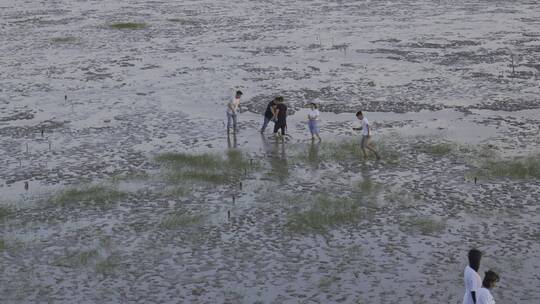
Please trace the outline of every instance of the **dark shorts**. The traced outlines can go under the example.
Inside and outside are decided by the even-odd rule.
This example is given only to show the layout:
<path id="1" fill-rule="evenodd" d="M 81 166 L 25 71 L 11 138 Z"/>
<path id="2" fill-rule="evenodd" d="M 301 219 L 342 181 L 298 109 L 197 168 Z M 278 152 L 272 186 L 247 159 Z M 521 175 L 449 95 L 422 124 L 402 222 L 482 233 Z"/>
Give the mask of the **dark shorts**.
<path id="1" fill-rule="evenodd" d="M 284 135 L 285 135 L 286 128 L 286 124 L 277 122 L 276 123 L 274 126 L 274 133 L 277 133 L 281 128 L 281 134 Z"/>

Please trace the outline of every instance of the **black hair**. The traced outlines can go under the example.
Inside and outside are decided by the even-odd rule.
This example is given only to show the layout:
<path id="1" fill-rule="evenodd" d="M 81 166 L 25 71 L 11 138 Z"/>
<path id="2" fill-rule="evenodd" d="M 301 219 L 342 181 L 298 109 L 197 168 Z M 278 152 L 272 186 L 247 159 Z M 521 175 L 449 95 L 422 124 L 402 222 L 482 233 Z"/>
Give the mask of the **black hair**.
<path id="1" fill-rule="evenodd" d="M 278 96 L 277 98 L 276 96 L 276 101 L 279 102 L 283 102 L 284 98 L 282 96 Z"/>
<path id="2" fill-rule="evenodd" d="M 358 111 L 357 113 L 356 111 L 356 116 L 363 115 L 362 111 Z"/>
<path id="3" fill-rule="evenodd" d="M 237 92 L 236 90 L 236 95 L 243 95 L 243 92 L 239 90 Z"/>
<path id="4" fill-rule="evenodd" d="M 313 105 L 315 109 L 318 109 L 318 105 L 315 103 L 311 103 L 311 105 Z"/>
<path id="5" fill-rule="evenodd" d="M 494 282 L 495 283 L 498 282 L 500 279 L 498 274 L 491 270 L 485 272 L 485 276 L 483 280 L 482 285 L 484 288 L 488 288 L 488 289 L 492 287 Z"/>
<path id="6" fill-rule="evenodd" d="M 479 250 L 475 249 L 471 249 L 468 254 L 469 266 L 473 269 L 478 272 L 480 266 L 480 262 L 482 254 Z"/>

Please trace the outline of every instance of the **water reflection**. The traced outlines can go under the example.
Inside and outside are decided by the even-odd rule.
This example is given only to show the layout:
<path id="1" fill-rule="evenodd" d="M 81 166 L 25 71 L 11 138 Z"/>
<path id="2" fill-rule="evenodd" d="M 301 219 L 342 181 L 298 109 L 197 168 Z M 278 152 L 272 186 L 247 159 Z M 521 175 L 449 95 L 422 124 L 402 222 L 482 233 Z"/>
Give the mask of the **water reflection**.
<path id="1" fill-rule="evenodd" d="M 237 139 L 236 134 L 234 131 L 232 134 L 230 133 L 227 134 L 227 141 L 228 147 L 229 149 L 233 149 L 237 148 L 238 144 L 237 143 Z"/>
<path id="2" fill-rule="evenodd" d="M 308 150 L 308 155 L 307 160 L 312 169 L 317 169 L 319 168 L 320 160 L 319 154 L 320 146 L 320 141 L 318 141 L 312 140 Z"/>
<path id="3" fill-rule="evenodd" d="M 265 155 L 269 161 L 270 167 L 270 176 L 275 177 L 281 182 L 285 181 L 289 175 L 289 171 L 286 150 L 286 143 L 283 141 L 273 139 L 269 140 L 265 135 L 261 135 L 262 142 Z"/>

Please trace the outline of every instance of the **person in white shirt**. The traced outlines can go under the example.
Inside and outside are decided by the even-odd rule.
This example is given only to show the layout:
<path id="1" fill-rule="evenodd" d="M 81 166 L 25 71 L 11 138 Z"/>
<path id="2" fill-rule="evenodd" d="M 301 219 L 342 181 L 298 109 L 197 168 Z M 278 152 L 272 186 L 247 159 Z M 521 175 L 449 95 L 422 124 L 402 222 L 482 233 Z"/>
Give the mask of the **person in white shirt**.
<path id="1" fill-rule="evenodd" d="M 318 107 L 315 103 L 311 103 L 310 106 L 310 111 L 308 114 L 308 126 L 313 140 L 315 139 L 315 135 L 317 137 L 320 142 L 322 140 L 321 139 L 319 135 L 320 130 L 318 124 L 320 113 L 318 109 Z"/>
<path id="2" fill-rule="evenodd" d="M 485 271 L 485 276 L 483 281 L 482 284 L 482 288 L 479 289 L 478 294 L 477 300 L 477 304 L 495 304 L 495 300 L 491 294 L 490 289 L 492 289 L 500 279 L 498 274 L 490 270 L 486 272 Z"/>
<path id="3" fill-rule="evenodd" d="M 235 97 L 232 101 L 228 103 L 226 112 L 227 114 L 227 131 L 228 133 L 231 128 L 231 124 L 232 124 L 233 132 L 237 132 L 238 131 L 237 124 L 237 114 L 240 104 L 240 99 L 243 94 L 241 91 L 237 91 L 235 95 Z"/>
<path id="4" fill-rule="evenodd" d="M 469 265 L 465 267 L 464 273 L 465 293 L 463 299 L 463 304 L 478 304 L 478 292 L 482 285 L 482 281 L 478 271 L 479 270 L 482 253 L 476 249 L 471 249 L 468 254 Z"/>
<path id="5" fill-rule="evenodd" d="M 353 130 L 362 130 L 361 149 L 365 158 L 367 158 L 367 156 L 366 149 L 367 149 L 372 152 L 375 156 L 378 161 L 381 158 L 373 146 L 373 144 L 371 140 L 371 129 L 369 123 L 369 122 L 366 117 L 365 118 L 361 110 L 356 113 L 357 120 L 358 118 L 361 122 L 361 124 L 362 124 L 360 128 L 353 128 Z"/>

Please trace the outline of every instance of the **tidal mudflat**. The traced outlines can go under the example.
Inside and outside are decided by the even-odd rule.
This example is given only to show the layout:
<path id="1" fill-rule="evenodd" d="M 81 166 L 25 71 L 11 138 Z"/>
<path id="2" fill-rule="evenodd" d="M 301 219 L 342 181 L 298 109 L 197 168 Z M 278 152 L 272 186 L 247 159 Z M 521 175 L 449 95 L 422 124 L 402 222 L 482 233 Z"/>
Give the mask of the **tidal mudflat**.
<path id="1" fill-rule="evenodd" d="M 3 303 L 451 303 L 462 302 L 462 273 L 468 248 L 478 247 L 485 253 L 481 271 L 492 268 L 502 275 L 493 296 L 501 303 L 538 303 L 540 299 L 540 116 L 539 81 L 540 38 L 539 5 L 529 1 L 439 1 L 436 6 L 430 1 L 178 1 L 61 1 L 36 3 L 6 0 L 0 4 L 0 194 L 0 297 Z M 277 94 L 284 96 L 292 112 L 288 121 L 291 138 L 284 143 L 258 133 L 265 104 Z M 358 149 L 359 135 L 351 130 L 357 109 L 367 111 L 383 160 L 363 159 Z M 225 105 L 237 88 L 245 92 L 238 135 L 228 137 L 224 129 Z M 311 143 L 305 121 L 307 101 L 321 104 L 323 143 Z"/>

